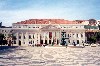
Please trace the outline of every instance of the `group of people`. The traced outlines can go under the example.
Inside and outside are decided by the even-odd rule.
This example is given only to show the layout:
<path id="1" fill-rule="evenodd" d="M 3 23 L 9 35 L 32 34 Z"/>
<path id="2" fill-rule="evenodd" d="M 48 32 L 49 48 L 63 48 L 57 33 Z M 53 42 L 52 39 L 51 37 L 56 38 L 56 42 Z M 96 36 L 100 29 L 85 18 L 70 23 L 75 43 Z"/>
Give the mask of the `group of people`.
<path id="1" fill-rule="evenodd" d="M 5 37 L 1 42 L 1 45 L 4 45 L 13 46 L 13 41 L 11 39 L 7 39 L 6 41 Z"/>
<path id="2" fill-rule="evenodd" d="M 39 47 L 43 46 L 44 47 L 48 45 L 49 44 L 33 44 L 35 45 L 30 44 L 32 45 L 28 44 L 30 45 L 28 46 Z"/>
<path id="3" fill-rule="evenodd" d="M 84 41 L 82 41 L 83 47 L 85 47 Z M 76 44 L 77 43 L 73 42 L 73 45 L 76 46 Z"/>

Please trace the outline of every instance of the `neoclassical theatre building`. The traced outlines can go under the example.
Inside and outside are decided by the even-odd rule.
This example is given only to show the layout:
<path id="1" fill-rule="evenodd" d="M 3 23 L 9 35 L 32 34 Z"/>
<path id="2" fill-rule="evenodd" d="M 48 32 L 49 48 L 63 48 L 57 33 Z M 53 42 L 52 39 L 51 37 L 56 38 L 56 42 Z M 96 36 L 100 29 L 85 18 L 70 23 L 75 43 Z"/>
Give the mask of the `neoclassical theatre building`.
<path id="1" fill-rule="evenodd" d="M 52 43 L 56 44 L 61 45 L 64 40 L 65 44 L 71 45 L 74 41 L 76 44 L 80 44 L 79 45 L 83 43 L 81 42 L 85 42 L 86 39 L 85 34 L 85 30 L 84 25 L 88 24 L 89 22 L 87 21 L 83 22 L 85 21 L 80 22 L 82 21 L 72 21 L 61 19 L 31 19 L 27 20 L 15 23 L 12 24 L 12 28 L 14 36 L 16 36 L 16 42 L 17 44 L 21 43 L 23 45 L 27 45 L 32 44 L 30 45 L 39 44 L 52 44 Z"/>

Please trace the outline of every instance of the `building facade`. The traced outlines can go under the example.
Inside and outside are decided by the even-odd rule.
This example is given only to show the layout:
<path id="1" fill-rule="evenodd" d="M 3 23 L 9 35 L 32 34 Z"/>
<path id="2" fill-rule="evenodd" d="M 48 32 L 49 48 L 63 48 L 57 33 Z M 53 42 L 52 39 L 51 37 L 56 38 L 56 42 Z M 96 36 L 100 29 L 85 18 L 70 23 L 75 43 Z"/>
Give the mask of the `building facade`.
<path id="1" fill-rule="evenodd" d="M 31 19 L 29 20 L 23 21 L 21 22 L 13 23 L 13 27 L 12 25 L 14 34 L 16 37 L 16 43 L 18 44 L 20 43 L 25 45 L 32 44 L 32 45 L 39 44 L 51 44 L 53 43 L 59 45 L 63 45 L 62 41 L 63 43 L 63 41 L 65 42 L 64 45 L 72 45 L 74 41 L 76 44 L 80 44 L 79 45 L 83 43 L 81 42 L 85 42 L 85 32 L 84 25 L 81 23 L 79 23 L 75 21 L 71 21 L 60 19 Z"/>
<path id="2" fill-rule="evenodd" d="M 99 24 L 100 21 L 97 21 L 93 19 L 85 20 L 75 20 L 71 21 L 62 19 L 31 19 L 27 20 L 15 23 L 12 24 L 12 28 L 0 28 L 0 33 L 5 34 L 3 35 L 7 37 L 5 38 L 9 37 L 9 34 L 14 36 L 17 39 L 13 41 L 15 42 L 13 43 L 24 45 L 28 45 L 43 44 L 48 44 L 63 45 L 72 45 L 74 41 L 76 43 L 74 44 L 81 45 L 82 45 L 83 42 L 87 42 L 88 39 L 91 32 L 97 32 L 99 30 L 99 26 L 100 22 Z"/>

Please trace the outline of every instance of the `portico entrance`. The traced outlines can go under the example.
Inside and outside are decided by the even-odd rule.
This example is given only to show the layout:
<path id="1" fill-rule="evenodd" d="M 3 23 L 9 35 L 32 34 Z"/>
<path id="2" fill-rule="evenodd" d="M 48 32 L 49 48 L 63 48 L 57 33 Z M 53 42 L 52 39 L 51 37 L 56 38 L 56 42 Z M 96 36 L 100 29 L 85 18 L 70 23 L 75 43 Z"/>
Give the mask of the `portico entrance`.
<path id="1" fill-rule="evenodd" d="M 58 44 L 56 45 L 60 44 L 61 39 L 59 38 L 61 38 L 61 34 L 60 30 L 57 26 L 49 25 L 40 29 L 41 38 L 40 39 L 42 45 L 42 43 L 45 44 Z"/>

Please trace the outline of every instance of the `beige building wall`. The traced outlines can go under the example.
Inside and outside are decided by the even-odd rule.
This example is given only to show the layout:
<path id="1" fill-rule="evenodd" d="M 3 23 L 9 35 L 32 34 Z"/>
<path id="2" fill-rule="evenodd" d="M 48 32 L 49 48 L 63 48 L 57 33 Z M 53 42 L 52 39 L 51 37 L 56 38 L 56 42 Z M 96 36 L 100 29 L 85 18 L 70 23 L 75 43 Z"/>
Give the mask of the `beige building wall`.
<path id="1" fill-rule="evenodd" d="M 57 38 L 59 41 L 58 40 L 60 46 L 61 40 L 61 34 L 63 31 L 66 32 L 66 37 L 64 38 L 68 38 L 66 40 L 67 44 L 72 45 L 72 44 L 74 40 L 77 45 L 77 40 L 79 40 L 79 44 L 82 44 L 82 41 L 85 41 L 85 36 L 84 25 L 78 24 L 71 25 L 71 24 L 66 25 L 64 24 L 59 25 L 57 24 L 45 24 L 41 25 L 41 24 L 36 25 L 38 24 L 34 25 L 36 24 L 32 25 L 28 24 L 30 25 L 26 25 L 28 27 L 25 27 L 25 25 L 23 25 L 15 24 L 17 25 L 13 25 L 13 29 L 15 32 L 15 34 L 17 38 L 16 42 L 17 42 L 18 45 L 19 36 L 18 38 L 19 35 L 17 31 L 16 30 L 16 29 L 19 30 L 21 29 L 21 33 L 22 31 L 21 36 L 21 40 L 20 38 L 21 43 L 26 45 L 30 45 L 31 40 L 33 42 L 31 43 L 32 45 L 36 44 L 40 44 L 40 35 L 41 37 L 41 38 L 43 41 L 44 44 L 46 39 L 48 44 L 49 44 L 49 32 L 52 32 L 52 37 L 51 41 L 52 43 L 54 38 L 55 40 L 55 44 L 57 44 Z M 32 39 L 29 39 L 29 34 L 32 38 Z M 26 38 L 25 39 L 23 38 L 24 36 L 24 34 Z M 23 33 L 23 30 L 27 30 L 25 31 Z M 84 37 L 81 37 L 81 33 L 82 35 Z M 33 39 L 33 34 L 34 34 L 34 38 Z M 78 38 L 77 36 L 78 33 Z M 20 29 L 19 27 L 20 25 Z M 69 37 L 68 35 L 69 33 Z M 15 26 L 17 27 L 14 27 Z"/>

